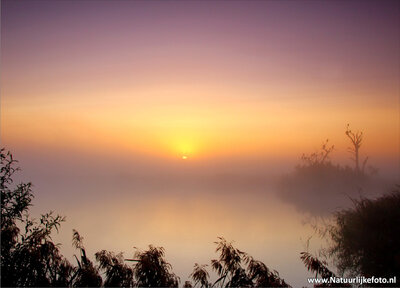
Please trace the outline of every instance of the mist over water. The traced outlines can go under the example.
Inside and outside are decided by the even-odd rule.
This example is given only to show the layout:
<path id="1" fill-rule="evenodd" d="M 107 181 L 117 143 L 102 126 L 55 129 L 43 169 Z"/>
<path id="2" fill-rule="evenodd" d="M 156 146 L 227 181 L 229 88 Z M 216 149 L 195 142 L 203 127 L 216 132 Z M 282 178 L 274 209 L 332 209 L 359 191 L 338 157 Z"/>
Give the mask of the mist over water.
<path id="1" fill-rule="evenodd" d="M 111 157 L 105 153 L 91 156 L 75 153 L 37 153 L 25 149 L 15 152 L 23 169 L 19 176 L 23 182 L 26 178 L 34 183 L 35 199 L 31 210 L 34 217 L 49 210 L 65 215 L 67 219 L 56 238 L 62 245 L 62 251 L 72 261 L 76 252 L 71 245 L 72 229 L 77 229 L 83 237 L 91 255 L 103 249 L 125 253 L 126 258 L 132 257 L 135 247 L 145 250 L 149 244 L 166 247 L 167 258 L 183 282 L 192 271 L 194 263 L 208 264 L 215 256 L 213 243 L 219 235 L 233 241 L 238 248 L 247 252 L 279 272 L 289 283 L 305 285 L 307 273 L 299 259 L 299 253 L 306 249 L 307 238 L 311 237 L 310 249 L 318 249 L 322 243 L 308 222 L 314 217 L 327 216 L 337 209 L 350 206 L 352 200 L 343 194 L 338 202 L 336 193 L 330 195 L 319 191 L 299 191 L 302 195 L 288 199 L 280 195 L 279 184 L 287 173 L 293 170 L 290 163 L 283 165 L 282 161 L 269 163 L 263 159 L 218 160 L 203 162 L 192 159 L 145 159 L 141 157 Z M 375 189 L 376 196 L 384 191 Z"/>

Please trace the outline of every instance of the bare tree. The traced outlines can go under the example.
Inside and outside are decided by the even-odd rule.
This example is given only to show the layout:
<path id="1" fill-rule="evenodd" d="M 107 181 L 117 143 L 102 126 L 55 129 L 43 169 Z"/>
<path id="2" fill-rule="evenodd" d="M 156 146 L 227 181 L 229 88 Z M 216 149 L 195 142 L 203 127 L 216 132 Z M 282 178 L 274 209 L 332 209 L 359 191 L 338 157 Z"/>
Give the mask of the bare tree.
<path id="1" fill-rule="evenodd" d="M 346 135 L 350 140 L 353 146 L 348 148 L 349 152 L 353 155 L 352 159 L 355 163 L 355 168 L 356 172 L 363 172 L 365 171 L 365 167 L 368 160 L 368 157 L 365 158 L 362 164 L 362 168 L 360 170 L 360 160 L 359 151 L 362 144 L 363 138 L 363 132 L 358 131 L 354 132 L 350 129 L 349 124 L 347 124 L 347 128 L 345 133 Z"/>

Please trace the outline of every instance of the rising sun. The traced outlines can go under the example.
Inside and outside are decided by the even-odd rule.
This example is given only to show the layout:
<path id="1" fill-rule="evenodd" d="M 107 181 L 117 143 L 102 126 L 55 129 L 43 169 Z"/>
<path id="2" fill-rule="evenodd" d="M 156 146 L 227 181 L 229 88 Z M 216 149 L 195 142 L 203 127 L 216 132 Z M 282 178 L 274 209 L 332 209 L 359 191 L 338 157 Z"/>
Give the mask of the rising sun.
<path id="1" fill-rule="evenodd" d="M 184 160 L 186 160 L 188 157 L 185 155 L 183 155 L 182 158 Z"/>

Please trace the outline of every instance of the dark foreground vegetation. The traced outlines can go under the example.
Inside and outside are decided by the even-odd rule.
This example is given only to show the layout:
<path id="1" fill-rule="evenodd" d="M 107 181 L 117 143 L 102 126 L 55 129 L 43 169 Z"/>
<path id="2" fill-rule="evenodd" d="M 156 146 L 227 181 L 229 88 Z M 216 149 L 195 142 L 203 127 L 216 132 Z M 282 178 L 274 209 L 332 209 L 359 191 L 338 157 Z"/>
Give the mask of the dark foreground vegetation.
<path id="1" fill-rule="evenodd" d="M 73 230 L 72 243 L 79 253 L 75 258 L 76 264 L 72 264 L 60 253 L 59 244 L 55 244 L 50 236 L 54 233 L 66 219 L 51 212 L 43 215 L 38 221 L 33 220 L 28 213 L 33 197 L 31 182 L 13 185 L 13 175 L 18 169 L 11 153 L 1 149 L 0 157 L 1 163 L 0 173 L 1 205 L 1 287 L 27 286 L 42 287 L 54 286 L 67 287 L 176 287 L 180 284 L 185 287 L 291 287 L 279 275 L 277 271 L 271 270 L 262 262 L 241 251 L 221 237 L 215 242 L 218 258 L 210 261 L 210 266 L 195 264 L 193 272 L 188 277 L 192 280 L 180 283 L 180 278 L 173 273 L 171 265 L 165 259 L 165 252 L 163 248 L 150 245 L 146 251 L 135 251 L 133 259 L 126 259 L 122 253 L 117 254 L 104 250 L 95 253 L 93 262 L 86 253 L 82 237 L 77 231 Z M 389 277 L 400 276 L 400 193 L 398 189 L 391 194 L 375 200 L 362 199 L 354 202 L 354 208 L 339 212 L 334 216 L 335 222 L 326 229 L 333 244 L 328 250 L 340 274 Z M 300 256 L 307 269 L 315 273 L 317 277 L 328 277 L 336 274 L 327 269 L 327 263 L 304 251 Z M 211 283 L 208 269 L 217 275 L 217 280 Z"/>
<path id="2" fill-rule="evenodd" d="M 337 269 L 337 274 L 333 273 L 328 267 L 327 261 L 323 261 L 307 252 L 301 252 L 301 258 L 308 270 L 314 272 L 316 277 L 327 278 L 340 276 L 351 277 L 356 277 L 360 276 L 369 277 L 382 277 L 388 279 L 394 277 L 399 281 L 400 274 L 400 189 L 398 188 L 389 194 L 380 197 L 374 200 L 363 198 L 358 200 L 354 200 L 354 204 L 353 208 L 345 209 L 335 213 L 333 223 L 326 225 L 323 230 L 323 234 L 329 241 L 329 246 L 321 250 L 321 254 L 328 258 L 333 266 Z M 386 284 L 380 286 L 384 287 L 399 287 L 399 282 L 395 284 Z M 379 283 L 367 286 L 370 287 L 380 287 Z"/>

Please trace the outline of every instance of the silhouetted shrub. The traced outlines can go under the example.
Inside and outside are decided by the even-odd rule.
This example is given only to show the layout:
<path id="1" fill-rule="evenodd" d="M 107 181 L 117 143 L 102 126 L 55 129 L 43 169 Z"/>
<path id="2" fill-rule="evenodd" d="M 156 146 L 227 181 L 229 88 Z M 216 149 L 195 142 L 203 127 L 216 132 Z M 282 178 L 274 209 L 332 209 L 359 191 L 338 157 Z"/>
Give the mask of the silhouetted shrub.
<path id="1" fill-rule="evenodd" d="M 358 277 L 360 276 L 377 278 L 382 277 L 388 279 L 392 277 L 399 278 L 400 274 L 400 191 L 399 188 L 393 192 L 375 199 L 360 198 L 359 200 L 353 200 L 353 207 L 341 210 L 333 214 L 331 221 L 319 228 L 321 235 L 327 242 L 327 246 L 320 251 L 322 256 L 327 257 L 332 266 L 336 268 L 338 274 L 342 276 L 351 277 Z M 314 273 L 316 278 L 328 278 L 337 276 L 328 268 L 328 261 L 321 261 L 316 257 L 307 252 L 302 252 L 300 257 L 308 270 Z M 315 287 L 345 287 L 345 286 L 332 283 L 330 284 L 321 284 Z M 373 283 L 373 287 L 388 287 L 392 285 L 396 287 L 396 284 L 384 283 L 386 284 Z"/>
<path id="2" fill-rule="evenodd" d="M 149 249 L 146 251 L 136 251 L 134 258 L 130 260 L 136 262 L 133 268 L 134 273 L 136 281 L 136 285 L 139 287 L 177 287 L 179 283 L 179 278 L 171 271 L 172 267 L 170 263 L 166 262 L 165 258 L 165 252 L 163 247 L 154 247 L 153 245 L 149 245 Z"/>
<path id="3" fill-rule="evenodd" d="M 123 253 L 116 254 L 103 250 L 95 254 L 96 260 L 99 264 L 99 269 L 105 271 L 105 276 L 104 287 L 133 287 L 134 283 L 133 275 L 134 276 L 133 270 L 131 267 L 124 263 Z"/>
<path id="4" fill-rule="evenodd" d="M 194 270 L 193 271 L 190 275 L 189 277 L 194 280 L 194 284 L 195 288 L 199 283 L 200 285 L 200 287 L 205 288 L 211 286 L 211 283 L 209 283 L 209 274 L 205 267 L 208 265 L 199 265 L 197 262 L 194 266 Z"/>
<path id="5" fill-rule="evenodd" d="M 328 265 L 326 261 L 322 261 L 320 260 L 316 257 L 307 252 L 301 252 L 301 259 L 308 271 L 315 273 L 315 278 L 331 279 L 331 277 L 338 277 L 326 266 Z M 332 283 L 327 283 L 315 284 L 314 287 L 351 287 L 351 285 L 346 283 L 338 283 L 330 282 Z"/>
<path id="6" fill-rule="evenodd" d="M 290 287 L 279 275 L 277 271 L 271 271 L 263 262 L 255 260 L 248 254 L 233 247 L 232 243 L 228 243 L 223 237 L 218 237 L 219 241 L 215 242 L 217 246 L 216 250 L 219 254 L 219 258 L 211 261 L 211 267 L 216 272 L 219 277 L 211 286 L 208 280 L 208 273 L 206 270 L 206 265 L 201 266 L 196 263 L 194 270 L 190 277 L 195 281 L 195 287 L 199 282 L 202 287 L 216 286 L 221 287 Z"/>
<path id="7" fill-rule="evenodd" d="M 353 275 L 363 275 L 367 277 L 390 277 L 397 276 L 398 280 L 400 276 L 400 190 L 398 189 L 392 193 L 381 197 L 375 200 L 367 199 L 354 200 L 354 207 L 336 213 L 335 218 L 335 224 L 330 227 L 329 233 L 333 243 L 329 251 L 334 258 L 339 271 Z"/>
<path id="8" fill-rule="evenodd" d="M 83 244 L 83 237 L 75 230 L 73 230 L 73 246 L 80 251 L 80 260 L 74 255 L 76 259 L 78 266 L 73 277 L 74 282 L 72 283 L 76 287 L 100 287 L 102 284 L 102 279 L 100 275 L 98 270 L 86 255 L 86 251 Z"/>
<path id="9" fill-rule="evenodd" d="M 70 285 L 71 275 L 73 268 L 67 260 L 61 255 L 57 245 L 52 242 L 51 234 L 54 229 L 57 230 L 64 218 L 60 216 L 54 216 L 51 212 L 41 216 L 39 223 L 29 217 L 27 212 L 32 200 L 33 196 L 30 183 L 21 183 L 12 188 L 12 176 L 19 169 L 15 167 L 16 162 L 13 158 L 10 152 L 6 153 L 4 149 L 0 149 L 0 159 L 1 163 L 0 174 L 1 206 L 1 287 L 12 286 L 66 286 Z M 21 232 L 18 226 L 23 227 L 25 229 Z"/>

